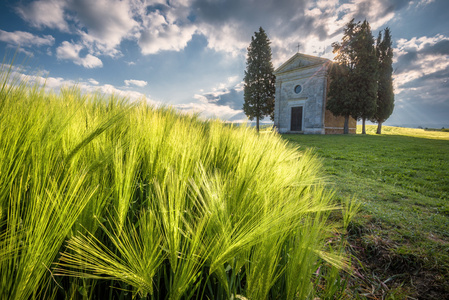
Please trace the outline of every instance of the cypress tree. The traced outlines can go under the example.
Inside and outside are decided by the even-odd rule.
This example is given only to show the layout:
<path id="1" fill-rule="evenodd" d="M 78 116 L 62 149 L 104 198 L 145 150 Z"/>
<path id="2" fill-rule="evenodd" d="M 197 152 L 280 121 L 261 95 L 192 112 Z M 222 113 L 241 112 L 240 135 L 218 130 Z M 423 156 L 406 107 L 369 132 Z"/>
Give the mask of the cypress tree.
<path id="1" fill-rule="evenodd" d="M 382 40 L 382 34 L 380 31 L 376 43 L 376 53 L 378 61 L 379 69 L 377 100 L 376 111 L 371 119 L 371 121 L 378 123 L 377 134 L 381 134 L 382 124 L 385 120 L 387 120 L 392 113 L 394 108 L 394 95 L 392 75 L 393 71 L 392 65 L 393 59 L 393 53 L 391 33 L 388 27 L 384 30 L 384 35 Z"/>
<path id="2" fill-rule="evenodd" d="M 344 134 L 349 134 L 349 118 L 351 114 L 352 110 L 353 100 L 352 102 L 353 94 L 352 90 L 350 86 L 351 81 L 349 79 L 351 70 L 347 66 L 336 63 L 333 63 L 329 71 L 330 84 L 329 89 L 327 106 L 326 108 L 331 111 L 335 115 L 342 116 L 345 118 L 344 127 Z"/>
<path id="3" fill-rule="evenodd" d="M 349 130 L 348 126 L 349 122 L 349 117 L 354 114 L 354 104 L 356 97 L 354 81 L 355 71 L 355 62 L 354 39 L 359 25 L 352 20 L 347 23 L 344 29 L 344 33 L 341 44 L 337 42 L 332 44 L 334 54 L 336 54 L 334 61 L 329 69 L 329 77 L 330 81 L 328 97 L 326 108 L 332 112 L 336 116 L 342 116 L 345 118 L 344 127 L 344 134 L 348 134 Z"/>
<path id="4" fill-rule="evenodd" d="M 345 25 L 342 43 L 332 43 L 333 51 L 336 55 L 333 65 L 329 70 L 330 86 L 327 107 L 335 116 L 345 116 L 344 134 L 349 133 L 348 123 L 351 116 L 356 119 L 362 119 L 363 125 L 362 133 L 365 134 L 365 120 L 372 118 L 376 110 L 378 71 L 378 61 L 369 23 L 365 20 L 362 24 L 355 23 L 353 19 Z"/>
<path id="5" fill-rule="evenodd" d="M 353 77 L 354 83 L 353 81 L 355 95 L 354 108 L 352 115 L 355 119 L 362 119 L 362 134 L 366 134 L 365 125 L 365 120 L 373 117 L 376 110 L 376 106 L 378 87 L 378 61 L 374 44 L 374 40 L 371 31 L 369 23 L 365 20 L 358 28 L 357 33 L 354 38 L 353 47 L 355 55 L 355 73 Z"/>
<path id="6" fill-rule="evenodd" d="M 255 36 L 251 37 L 251 42 L 247 50 L 247 66 L 244 78 L 244 102 L 243 109 L 246 116 L 251 120 L 256 119 L 256 126 L 258 132 L 259 130 L 259 120 L 263 119 L 266 116 L 270 116 L 271 120 L 274 120 L 274 106 L 275 84 L 275 78 L 273 65 L 271 60 L 272 54 L 270 46 L 270 42 L 265 32 L 261 26 L 259 32 L 255 32 Z"/>

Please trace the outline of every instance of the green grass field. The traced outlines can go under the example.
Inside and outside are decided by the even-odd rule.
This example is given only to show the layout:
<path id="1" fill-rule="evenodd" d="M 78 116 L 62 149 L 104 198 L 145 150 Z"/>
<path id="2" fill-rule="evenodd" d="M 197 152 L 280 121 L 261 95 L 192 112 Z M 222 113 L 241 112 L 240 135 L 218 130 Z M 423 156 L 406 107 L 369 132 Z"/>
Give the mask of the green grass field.
<path id="1" fill-rule="evenodd" d="M 396 295 L 396 299 L 407 296 L 423 299 L 445 299 L 449 291 L 449 133 L 392 127 L 384 126 L 382 135 L 375 135 L 376 126 L 368 126 L 366 135 L 330 135 L 326 136 L 306 135 L 283 135 L 283 137 L 301 148 L 312 148 L 322 158 L 328 181 L 337 192 L 339 198 L 353 197 L 362 202 L 362 209 L 352 224 L 349 240 L 352 245 L 351 251 L 362 262 L 354 264 L 354 268 L 364 277 L 353 281 L 353 288 L 366 296 L 381 297 Z"/>

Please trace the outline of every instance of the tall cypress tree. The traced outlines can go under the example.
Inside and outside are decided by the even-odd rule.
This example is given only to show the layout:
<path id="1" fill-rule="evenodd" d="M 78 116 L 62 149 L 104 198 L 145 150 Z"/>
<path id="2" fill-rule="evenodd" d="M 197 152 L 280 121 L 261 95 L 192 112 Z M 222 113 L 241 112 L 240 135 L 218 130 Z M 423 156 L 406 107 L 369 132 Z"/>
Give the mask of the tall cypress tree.
<path id="1" fill-rule="evenodd" d="M 344 134 L 348 134 L 349 130 L 348 126 L 350 116 L 354 115 L 354 104 L 356 97 L 354 81 L 355 71 L 355 62 L 354 39 L 358 29 L 359 24 L 354 22 L 354 18 L 351 21 L 347 23 L 344 29 L 344 33 L 341 44 L 337 42 L 332 44 L 334 54 L 336 54 L 334 62 L 329 69 L 329 75 L 330 83 L 327 103 L 326 108 L 332 112 L 336 116 L 342 116 L 345 118 L 344 127 Z"/>
<path id="2" fill-rule="evenodd" d="M 342 116 L 345 118 L 344 127 L 344 134 L 349 134 L 349 119 L 351 115 L 353 102 L 353 93 L 350 85 L 351 81 L 349 80 L 351 71 L 347 66 L 338 64 L 339 63 L 333 63 L 329 70 L 330 85 L 329 87 L 328 100 L 326 108 L 331 111 L 334 115 L 338 116 Z"/>
<path id="3" fill-rule="evenodd" d="M 270 116 L 273 121 L 274 117 L 274 106 L 275 84 L 275 78 L 273 65 L 271 60 L 272 54 L 270 46 L 270 42 L 265 32 L 261 26 L 259 32 L 255 32 L 255 36 L 252 37 L 250 45 L 247 49 L 247 66 L 244 79 L 244 103 L 243 107 L 244 113 L 248 116 L 250 120 L 256 119 L 256 126 L 258 132 L 259 130 L 259 120 L 263 119 L 266 116 Z"/>
<path id="4" fill-rule="evenodd" d="M 355 55 L 355 70 L 353 78 L 354 82 L 353 81 L 355 95 L 354 108 L 352 115 L 354 118 L 362 120 L 362 134 L 366 134 L 365 125 L 366 119 L 371 119 L 376 111 L 376 106 L 378 87 L 378 61 L 374 44 L 374 40 L 371 31 L 369 23 L 365 20 L 358 28 L 357 32 L 354 38 L 353 47 Z"/>
<path id="5" fill-rule="evenodd" d="M 388 27 L 384 30 L 384 35 L 382 40 L 382 34 L 380 31 L 376 43 L 376 52 L 378 61 L 379 69 L 377 101 L 376 111 L 371 119 L 371 121 L 378 123 L 377 134 L 381 134 L 382 124 L 392 114 L 394 107 L 394 95 L 392 75 L 393 71 L 392 65 L 393 59 L 393 53 L 391 33 Z"/>
<path id="6" fill-rule="evenodd" d="M 349 132 L 348 125 L 349 117 L 351 116 L 356 119 L 362 119 L 363 123 L 363 128 L 362 133 L 365 134 L 365 120 L 371 118 L 374 114 L 376 110 L 378 70 L 378 62 L 374 45 L 374 41 L 369 24 L 366 20 L 362 23 L 355 23 L 353 19 L 345 25 L 342 43 L 332 43 L 333 51 L 336 55 L 333 65 L 329 70 L 330 83 L 327 107 L 335 116 L 345 116 L 344 134 Z"/>

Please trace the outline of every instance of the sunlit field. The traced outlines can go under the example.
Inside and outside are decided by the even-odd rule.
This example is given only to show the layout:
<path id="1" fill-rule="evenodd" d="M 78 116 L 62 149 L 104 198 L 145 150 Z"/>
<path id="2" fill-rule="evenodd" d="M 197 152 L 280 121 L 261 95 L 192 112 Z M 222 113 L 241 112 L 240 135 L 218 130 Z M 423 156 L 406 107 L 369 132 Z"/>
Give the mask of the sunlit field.
<path id="1" fill-rule="evenodd" d="M 292 299 L 337 298 L 345 296 L 345 278 L 340 275 L 350 269 L 349 260 L 343 251 L 345 230 L 357 208 L 357 204 L 334 196 L 323 181 L 321 163 L 310 151 L 297 149 L 276 134 L 257 135 L 252 128 L 226 126 L 217 121 L 202 121 L 193 116 L 180 115 L 171 109 L 150 107 L 143 101 L 131 104 L 124 98 L 94 94 L 83 94 L 75 87 L 64 88 L 60 94 L 48 93 L 38 84 L 13 79 L 8 66 L 3 66 L 0 87 L 0 299 Z"/>
<path id="2" fill-rule="evenodd" d="M 355 197 L 362 204 L 360 213 L 353 220 L 348 238 L 350 252 L 361 262 L 352 265 L 361 276 L 354 276 L 351 285 L 355 294 L 372 299 L 445 299 L 449 293 L 449 169 L 449 132 L 384 126 L 381 135 L 375 135 L 377 126 L 367 126 L 367 135 L 329 135 L 325 136 L 299 135 L 284 135 L 283 137 L 304 150 L 311 149 L 322 159 L 325 172 L 329 182 L 339 198 Z"/>

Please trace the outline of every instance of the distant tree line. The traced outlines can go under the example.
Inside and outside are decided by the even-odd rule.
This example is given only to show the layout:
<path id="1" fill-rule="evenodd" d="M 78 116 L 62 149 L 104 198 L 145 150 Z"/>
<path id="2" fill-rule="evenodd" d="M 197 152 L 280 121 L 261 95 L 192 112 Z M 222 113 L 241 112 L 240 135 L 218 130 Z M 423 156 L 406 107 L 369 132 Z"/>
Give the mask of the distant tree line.
<path id="1" fill-rule="evenodd" d="M 371 33 L 370 25 L 367 21 L 355 23 L 353 18 L 345 27 L 341 43 L 336 42 L 332 44 L 334 54 L 336 54 L 334 62 L 329 70 L 330 83 L 327 107 L 334 115 L 345 117 L 344 134 L 349 132 L 348 124 L 350 116 L 362 122 L 362 134 L 366 134 L 364 121 L 369 120 L 378 124 L 377 134 L 381 133 L 382 124 L 392 114 L 394 106 L 394 97 L 392 77 L 393 67 L 392 69 L 393 52 L 390 28 L 386 28 L 383 33 L 379 32 L 376 42 Z"/>

